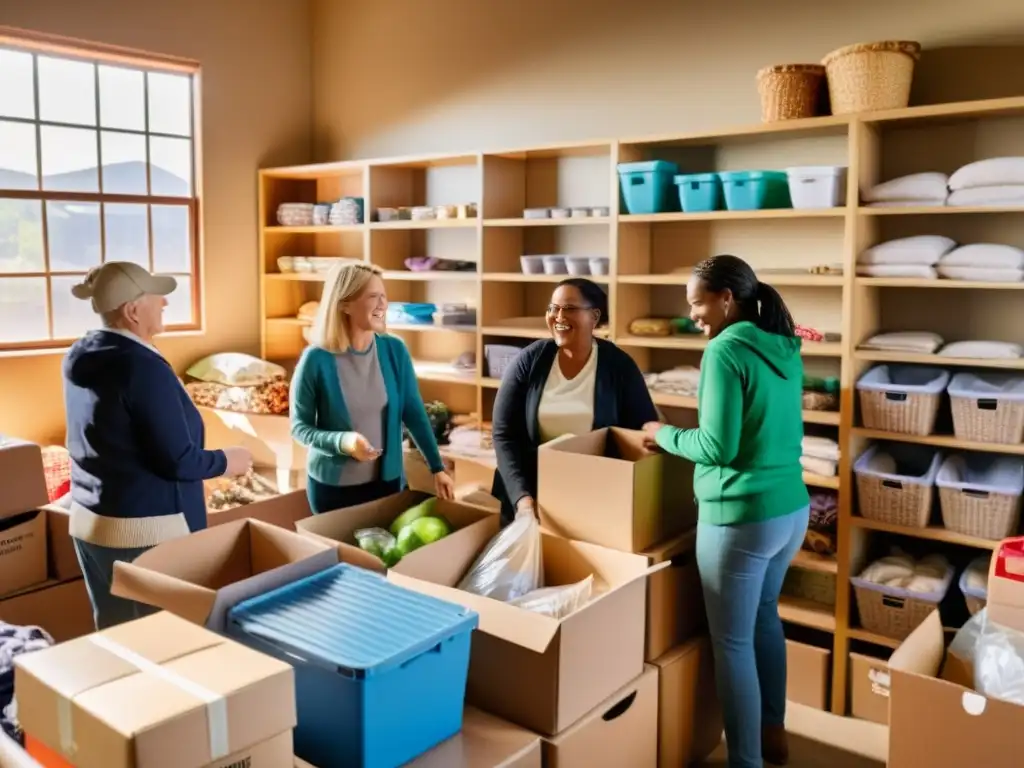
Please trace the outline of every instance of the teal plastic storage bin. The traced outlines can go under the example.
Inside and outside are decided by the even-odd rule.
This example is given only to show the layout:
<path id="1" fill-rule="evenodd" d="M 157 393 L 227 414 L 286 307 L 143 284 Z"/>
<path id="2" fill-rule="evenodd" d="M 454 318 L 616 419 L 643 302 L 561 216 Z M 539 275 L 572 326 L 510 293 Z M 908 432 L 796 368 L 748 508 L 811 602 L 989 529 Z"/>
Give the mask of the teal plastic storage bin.
<path id="1" fill-rule="evenodd" d="M 678 211 L 677 198 L 671 194 L 673 178 L 678 172 L 678 166 L 670 161 L 656 161 L 618 164 L 618 169 L 623 200 L 628 214 L 649 214 Z"/>
<path id="2" fill-rule="evenodd" d="M 743 211 L 788 208 L 792 208 L 787 175 L 784 171 L 742 171 L 720 173 L 727 210 L 733 211 Z"/>
<path id="3" fill-rule="evenodd" d="M 723 204 L 722 183 L 718 173 L 704 173 L 702 174 L 690 174 L 676 175 L 673 180 L 677 187 L 682 211 L 686 213 L 700 213 L 721 210 Z"/>

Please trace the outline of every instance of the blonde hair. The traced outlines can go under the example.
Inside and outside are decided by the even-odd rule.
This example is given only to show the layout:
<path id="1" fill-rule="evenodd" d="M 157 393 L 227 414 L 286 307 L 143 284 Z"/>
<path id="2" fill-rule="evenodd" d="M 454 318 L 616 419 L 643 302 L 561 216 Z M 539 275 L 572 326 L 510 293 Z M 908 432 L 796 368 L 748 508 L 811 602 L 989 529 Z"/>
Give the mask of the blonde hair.
<path id="1" fill-rule="evenodd" d="M 350 347 L 348 320 L 342 309 L 343 304 L 357 298 L 374 276 L 382 277 L 383 273 L 379 267 L 366 263 L 354 261 L 339 261 L 328 273 L 310 337 L 311 343 L 334 353 L 346 351 Z"/>

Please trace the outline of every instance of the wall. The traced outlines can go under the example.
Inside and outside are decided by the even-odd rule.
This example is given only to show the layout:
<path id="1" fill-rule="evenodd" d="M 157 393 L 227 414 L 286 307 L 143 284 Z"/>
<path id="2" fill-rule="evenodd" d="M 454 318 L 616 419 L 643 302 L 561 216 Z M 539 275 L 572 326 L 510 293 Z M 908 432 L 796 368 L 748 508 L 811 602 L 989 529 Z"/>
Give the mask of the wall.
<path id="1" fill-rule="evenodd" d="M 700 5 L 692 0 L 527 0 L 514 2 L 379 0 L 313 0 L 315 152 L 318 160 L 525 146 L 538 143 L 707 129 L 758 121 L 760 112 L 753 74 L 765 64 L 820 60 L 825 53 L 845 44 L 882 39 L 916 39 L 930 49 L 919 68 L 914 100 L 919 103 L 1024 93 L 1024 5 L 1018 0 L 724 0 Z"/>
<path id="2" fill-rule="evenodd" d="M 157 344 L 179 370 L 204 354 L 229 349 L 259 354 L 257 251 L 256 170 L 262 166 L 307 162 L 311 157 L 310 6 L 306 0 L 70 0 L 0 0 L 0 24 L 193 59 L 201 63 L 201 132 L 204 233 L 205 334 L 160 340 Z M 42 441 L 63 440 L 63 410 L 59 354 L 0 357 L 0 432 Z"/>

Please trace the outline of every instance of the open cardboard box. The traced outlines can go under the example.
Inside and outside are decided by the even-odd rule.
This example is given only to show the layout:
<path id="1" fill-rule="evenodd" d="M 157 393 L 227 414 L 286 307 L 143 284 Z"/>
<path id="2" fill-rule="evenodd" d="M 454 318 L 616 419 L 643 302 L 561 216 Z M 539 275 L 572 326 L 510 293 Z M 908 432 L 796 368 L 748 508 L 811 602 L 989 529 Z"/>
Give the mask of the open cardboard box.
<path id="1" fill-rule="evenodd" d="M 678 457 L 645 449 L 643 433 L 619 428 L 608 428 L 577 436 L 568 436 L 543 444 L 538 453 L 538 504 L 541 523 L 548 530 L 570 539 L 589 542 L 629 552 L 640 552 L 693 527 L 697 520 L 692 488 L 693 464 Z"/>
<path id="2" fill-rule="evenodd" d="M 382 569 L 385 565 L 375 556 L 358 549 L 354 534 L 359 529 L 378 527 L 387 530 L 395 518 L 410 508 L 430 498 L 430 494 L 414 491 L 403 491 L 376 501 L 313 516 L 296 522 L 296 529 L 301 534 L 334 546 L 340 545 L 356 549 Z M 498 517 L 491 511 L 465 502 L 437 500 L 436 513 L 442 516 L 451 524 L 453 531 L 449 536 L 407 554 L 394 568 L 401 571 L 416 568 L 416 572 L 426 572 L 441 580 L 453 580 L 462 574 L 450 570 L 450 564 L 458 558 L 452 555 L 463 550 L 462 537 L 470 535 L 475 542 L 474 530 L 496 531 Z"/>
<path id="3" fill-rule="evenodd" d="M 46 505 L 49 501 L 41 448 L 36 444 L 2 435 L 0 435 L 0 476 L 3 480 L 3 487 L 0 496 L 0 518 L 23 513 Z"/>
<path id="4" fill-rule="evenodd" d="M 249 518 L 254 519 L 292 531 L 294 531 L 297 522 L 313 516 L 305 490 L 296 490 L 263 500 L 221 511 L 208 511 L 207 518 L 210 527 Z"/>
<path id="5" fill-rule="evenodd" d="M 292 471 L 305 469 L 306 448 L 293 440 L 289 415 L 271 415 L 237 412 L 198 406 L 205 428 L 205 447 L 209 450 L 221 449 L 232 446 L 240 446 L 251 450 L 254 466 L 275 470 L 275 483 L 283 490 L 293 488 Z"/>
<path id="6" fill-rule="evenodd" d="M 458 589 L 457 585 L 481 551 L 499 531 L 499 517 L 490 514 L 478 524 L 449 539 L 442 564 L 434 556 L 400 564 L 406 567 L 389 571 L 388 578 L 399 585 L 470 608 L 479 614 L 479 628 L 473 635 L 467 696 L 468 703 L 540 734 L 553 735 L 563 731 L 618 690 L 641 675 L 644 662 L 646 591 L 646 577 L 669 563 L 649 567 L 647 558 L 548 534 L 542 533 L 543 562 L 546 586 L 570 585 L 594 575 L 596 593 L 584 607 L 560 620 Z"/>
<path id="7" fill-rule="evenodd" d="M 939 613 L 935 611 L 903 642 L 890 658 L 889 733 L 888 768 L 963 768 L 967 766 L 983 766 L 987 768 L 1009 768 L 1023 764 L 1018 735 L 1024 730 L 1024 707 L 1008 702 L 985 697 L 971 688 L 972 674 L 967 663 L 946 652 L 943 628 Z"/>
<path id="8" fill-rule="evenodd" d="M 642 552 L 652 565 L 668 562 L 670 566 L 648 579 L 647 639 L 645 660 L 651 662 L 698 634 L 707 624 L 701 582 L 695 557 L 696 527 L 685 533 Z"/>
<path id="9" fill-rule="evenodd" d="M 157 607 L 218 632 L 224 631 L 227 611 L 241 601 L 270 591 L 336 565 L 341 559 L 362 567 L 372 563 L 365 553 L 353 548 L 342 549 L 257 520 L 245 519 L 211 528 L 157 545 L 130 563 L 120 562 L 115 565 L 112 594 Z"/>

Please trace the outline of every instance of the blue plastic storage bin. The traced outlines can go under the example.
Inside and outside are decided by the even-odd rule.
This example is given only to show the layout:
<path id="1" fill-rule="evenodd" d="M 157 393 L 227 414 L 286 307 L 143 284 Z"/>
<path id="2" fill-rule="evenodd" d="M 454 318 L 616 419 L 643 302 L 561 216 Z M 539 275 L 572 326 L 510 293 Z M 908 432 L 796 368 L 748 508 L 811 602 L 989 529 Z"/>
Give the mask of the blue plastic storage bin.
<path id="1" fill-rule="evenodd" d="M 701 174 L 686 174 L 674 176 L 674 182 L 678 188 L 681 210 L 686 213 L 697 213 L 721 210 L 723 204 L 722 183 L 718 173 L 705 173 Z"/>
<path id="2" fill-rule="evenodd" d="M 787 174 L 782 171 L 742 171 L 720 173 L 727 210 L 744 211 L 770 209 L 791 208 L 791 201 Z"/>
<path id="3" fill-rule="evenodd" d="M 478 615 L 466 608 L 401 588 L 378 574 L 342 564 L 234 606 L 228 617 L 228 636 L 250 647 L 291 664 L 295 670 L 298 723 L 294 733 L 296 755 L 319 768 L 397 768 L 461 730 L 472 631 L 478 624 Z"/>
<path id="4" fill-rule="evenodd" d="M 671 162 L 656 160 L 657 161 L 618 164 L 618 170 L 623 200 L 628 214 L 651 214 L 678 211 L 677 200 L 672 194 L 673 177 L 678 173 L 678 166 Z"/>

